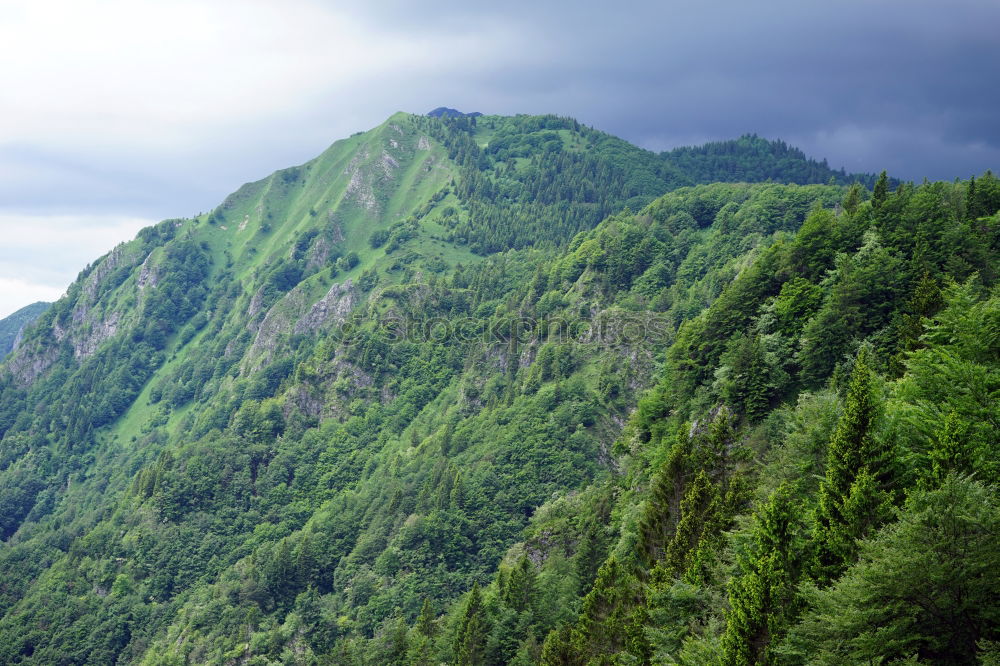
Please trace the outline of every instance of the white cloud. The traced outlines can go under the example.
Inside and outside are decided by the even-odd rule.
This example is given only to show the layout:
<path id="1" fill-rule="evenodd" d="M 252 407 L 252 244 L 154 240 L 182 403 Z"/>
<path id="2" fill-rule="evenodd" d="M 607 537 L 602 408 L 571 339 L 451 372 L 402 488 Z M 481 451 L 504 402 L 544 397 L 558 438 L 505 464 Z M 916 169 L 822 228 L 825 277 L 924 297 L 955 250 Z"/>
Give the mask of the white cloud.
<path id="1" fill-rule="evenodd" d="M 138 230 L 155 222 L 149 219 L 119 216 L 46 214 L 0 212 L 0 237 L 4 238 L 0 250 L 0 317 L 38 300 L 53 300 L 59 297 L 85 266 L 103 255 L 119 243 L 134 238 Z"/>
<path id="2" fill-rule="evenodd" d="M 10 0 L 0 3 L 0 61 L 12 65 L 0 68 L 0 198 L 6 207 L 33 208 L 76 207 L 77 212 L 114 209 L 152 217 L 181 217 L 211 208 L 242 183 L 263 177 L 273 170 L 311 159 L 333 141 L 377 124 L 397 110 L 424 111 L 441 104 L 458 105 L 469 96 L 467 81 L 481 72 L 539 58 L 536 35 L 509 19 L 496 18 L 462 30 L 446 22 L 403 27 L 367 15 L 352 2 L 226 0 Z"/>
<path id="3" fill-rule="evenodd" d="M 65 290 L 43 285 L 35 284 L 12 278 L 0 277 L 0 319 L 4 318 L 25 306 L 38 301 L 46 301 L 51 302 L 56 300 L 63 294 Z"/>
<path id="4" fill-rule="evenodd" d="M 405 33 L 381 31 L 340 9 L 302 0 L 279 2 L 219 0 L 215 1 L 102 0 L 20 1 L 0 24 L 0 61 L 18 65 L 0 69 L 0 107 L 3 119 L 0 141 L 24 141 L 63 148 L 70 145 L 101 151 L 111 148 L 130 150 L 154 149 L 168 153 L 195 151 L 215 134 L 309 111 L 322 98 L 333 92 L 347 92 L 356 82 L 377 82 L 379 77 L 409 71 L 426 72 L 499 56 L 515 35 L 500 24 L 469 34 Z M 356 90 L 344 105 L 356 103 Z"/>

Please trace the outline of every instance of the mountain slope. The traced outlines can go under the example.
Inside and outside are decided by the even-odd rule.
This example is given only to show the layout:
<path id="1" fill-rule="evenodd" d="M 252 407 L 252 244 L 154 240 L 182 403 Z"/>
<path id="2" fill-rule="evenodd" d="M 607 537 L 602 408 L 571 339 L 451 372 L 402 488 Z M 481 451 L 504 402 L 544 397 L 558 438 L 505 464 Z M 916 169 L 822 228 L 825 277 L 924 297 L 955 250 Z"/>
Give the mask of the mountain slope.
<path id="1" fill-rule="evenodd" d="M 612 540 L 603 525 L 620 520 L 623 550 L 647 479 L 678 419 L 695 418 L 721 399 L 752 422 L 837 365 L 814 353 L 810 373 L 747 396 L 737 333 L 792 272 L 818 282 L 837 251 L 856 252 L 881 196 L 832 185 L 718 184 L 674 189 L 686 176 L 655 155 L 561 118 L 541 117 L 428 118 L 398 114 L 372 131 L 336 143 L 315 160 L 244 186 L 207 216 L 162 222 L 94 263 L 24 337 L 24 343 L 0 369 L 0 561 L 8 575 L 0 589 L 0 661 L 7 663 L 220 663 L 317 660 L 355 652 L 368 663 L 410 663 L 410 647 L 448 661 L 462 652 L 459 598 L 472 585 L 513 576 L 504 560 L 526 552 L 539 573 L 547 610 L 526 628 L 496 600 L 500 581 L 487 592 L 493 659 L 508 662 L 518 650 L 534 658 L 550 628 L 571 623 Z M 963 278 L 976 268 L 990 281 L 992 222 L 977 223 L 960 253 L 922 205 L 957 199 L 955 191 L 917 190 L 905 226 L 891 227 L 893 244 L 934 233 L 924 254 L 940 274 Z M 788 326 L 839 306 L 833 281 L 800 303 L 789 294 Z M 893 291 L 878 319 L 854 321 L 837 340 L 842 346 L 883 329 L 898 301 Z M 823 229 L 839 205 L 847 211 L 834 242 Z M 599 535 L 587 560 L 577 554 L 581 529 Z M 665 362 L 667 374 L 630 422 L 640 394 L 657 381 Z M 979 186 L 976 206 L 993 207 L 992 180 Z M 757 152 L 760 174 L 775 173 L 770 151 Z M 877 338 L 887 354 L 900 347 L 901 335 Z M 408 638 L 419 616 L 425 633 Z"/>
<path id="2" fill-rule="evenodd" d="M 0 321 L 0 359 L 10 353 L 16 345 L 21 330 L 40 316 L 51 304 L 43 302 L 37 302 L 20 309 Z"/>

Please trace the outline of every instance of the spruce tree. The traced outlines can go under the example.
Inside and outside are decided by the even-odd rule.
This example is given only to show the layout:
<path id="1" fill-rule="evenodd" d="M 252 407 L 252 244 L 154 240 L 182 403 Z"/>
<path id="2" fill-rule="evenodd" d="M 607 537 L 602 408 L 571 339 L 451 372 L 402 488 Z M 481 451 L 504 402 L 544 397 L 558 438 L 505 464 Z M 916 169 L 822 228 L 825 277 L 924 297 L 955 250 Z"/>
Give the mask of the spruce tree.
<path id="1" fill-rule="evenodd" d="M 430 598 L 425 598 L 413 632 L 409 641 L 409 649 L 406 656 L 407 663 L 413 666 L 430 666 L 436 663 L 433 652 L 433 638 L 437 631 L 434 612 L 430 602 Z"/>
<path id="2" fill-rule="evenodd" d="M 485 646 L 488 630 L 483 608 L 482 595 L 477 581 L 473 586 L 466 603 L 454 642 L 454 663 L 458 666 L 477 666 L 483 663 L 485 655 Z"/>
<path id="3" fill-rule="evenodd" d="M 966 193 L 966 217 L 971 220 L 974 220 L 982 214 L 979 203 L 976 190 L 976 181 L 975 176 L 972 176 L 969 181 Z"/>
<path id="4" fill-rule="evenodd" d="M 500 593 L 503 604 L 508 607 L 519 612 L 533 612 L 536 602 L 536 581 L 537 575 L 533 566 L 526 555 L 522 555 L 515 566 L 509 570 L 503 578 Z"/>
<path id="5" fill-rule="evenodd" d="M 578 591 L 579 596 L 585 595 L 592 585 L 607 550 L 607 538 L 603 527 L 598 520 L 591 518 L 586 523 L 574 557 L 574 567 L 577 575 Z"/>
<path id="6" fill-rule="evenodd" d="M 600 569 L 592 590 L 584 599 L 578 623 L 572 639 L 572 650 L 584 664 L 594 658 L 605 658 L 623 652 L 638 658 L 642 662 L 647 661 L 650 649 L 644 637 L 645 616 L 641 584 L 613 554 Z"/>
<path id="7" fill-rule="evenodd" d="M 794 503 L 788 486 L 783 484 L 755 514 L 750 547 L 738 558 L 742 575 L 732 578 L 729 587 L 729 611 L 726 616 L 727 626 L 722 641 L 722 663 L 729 666 L 773 663 L 771 649 L 783 635 L 797 607 L 794 587 L 797 577 L 798 559 L 793 546 Z"/>
<path id="8" fill-rule="evenodd" d="M 698 473 L 690 484 L 681 503 L 681 516 L 676 528 L 675 534 L 667 546 L 664 558 L 653 573 L 655 578 L 668 580 L 682 576 L 692 583 L 701 578 L 702 550 L 722 530 L 722 506 L 720 494 L 717 487 L 703 470 Z"/>
<path id="9" fill-rule="evenodd" d="M 550 632 L 543 643 L 540 661 L 540 666 L 578 666 L 584 662 L 574 650 L 572 643 L 573 631 L 571 625 L 565 624 Z"/>
<path id="10" fill-rule="evenodd" d="M 925 485 L 932 488 L 943 482 L 949 472 L 968 474 L 973 469 L 967 448 L 968 429 L 966 425 L 958 415 L 955 410 L 949 412 L 936 435 L 930 452 L 931 468 Z"/>
<path id="11" fill-rule="evenodd" d="M 435 615 L 429 597 L 425 597 L 417 623 L 416 628 L 421 635 L 428 637 L 433 637 L 436 632 Z"/>
<path id="12" fill-rule="evenodd" d="M 861 190 L 861 186 L 859 183 L 855 182 L 849 189 L 842 203 L 844 209 L 848 214 L 853 215 L 855 214 L 862 201 Z"/>
<path id="13" fill-rule="evenodd" d="M 888 179 L 886 171 L 884 169 L 878 177 L 873 189 L 872 202 L 873 209 L 878 210 L 883 206 L 888 196 Z"/>
<path id="14" fill-rule="evenodd" d="M 815 520 L 814 542 L 816 547 L 815 574 L 819 581 L 828 582 L 838 576 L 853 560 L 857 552 L 856 540 L 864 537 L 871 529 L 886 519 L 891 503 L 891 489 L 895 462 L 890 448 L 879 439 L 876 432 L 882 409 L 877 393 L 876 377 L 871 369 L 868 348 L 863 346 L 855 361 L 843 413 L 828 446 L 826 474 L 820 485 Z"/>

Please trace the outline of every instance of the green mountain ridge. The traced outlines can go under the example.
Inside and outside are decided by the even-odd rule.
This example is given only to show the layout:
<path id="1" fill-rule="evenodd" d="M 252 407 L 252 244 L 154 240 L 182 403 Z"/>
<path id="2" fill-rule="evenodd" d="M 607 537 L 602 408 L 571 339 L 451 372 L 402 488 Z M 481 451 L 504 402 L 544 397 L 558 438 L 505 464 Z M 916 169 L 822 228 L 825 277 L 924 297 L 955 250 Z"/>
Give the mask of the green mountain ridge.
<path id="1" fill-rule="evenodd" d="M 878 386 L 901 470 L 883 504 L 903 507 L 903 488 L 922 488 L 930 503 L 950 468 L 987 479 L 997 470 L 990 439 L 996 360 L 989 334 L 995 311 L 1000 183 L 990 174 L 970 183 L 897 185 L 886 178 L 850 186 L 856 179 L 754 136 L 656 155 L 576 123 L 551 116 L 420 117 L 399 113 L 371 131 L 335 143 L 316 159 L 243 186 L 210 213 L 145 229 L 88 267 L 0 367 L 0 661 L 5 663 L 702 663 L 755 645 L 751 661 L 772 657 L 787 632 L 790 656 L 827 640 L 808 626 L 808 602 L 796 600 L 798 615 L 732 618 L 757 556 L 744 558 L 747 526 L 780 498 L 792 495 L 822 518 L 837 485 L 823 460 L 841 412 Z M 838 541 L 820 569 L 802 564 L 806 527 L 796 527 L 794 581 L 847 579 L 857 554 Z M 935 363 L 948 357 L 957 384 L 979 382 L 950 396 L 934 391 Z M 937 454 L 935 420 L 951 415 L 952 453 Z M 770 617 L 772 638 L 737 638 Z"/>

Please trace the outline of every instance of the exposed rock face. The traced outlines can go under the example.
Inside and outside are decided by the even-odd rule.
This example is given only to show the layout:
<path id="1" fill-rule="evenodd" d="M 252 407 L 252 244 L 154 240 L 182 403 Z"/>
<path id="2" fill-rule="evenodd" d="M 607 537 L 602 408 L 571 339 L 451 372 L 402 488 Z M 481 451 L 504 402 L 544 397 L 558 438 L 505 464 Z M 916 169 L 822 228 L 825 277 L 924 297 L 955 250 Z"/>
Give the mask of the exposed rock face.
<path id="1" fill-rule="evenodd" d="M 77 359 L 84 358 L 96 352 L 100 343 L 112 337 L 118 332 L 121 316 L 119 312 L 111 312 L 107 318 L 90 326 L 88 332 L 81 337 L 77 337 L 73 339 L 74 355 Z"/>
<path id="2" fill-rule="evenodd" d="M 377 207 L 377 203 L 369 174 L 364 173 L 364 164 L 371 156 L 368 146 L 364 146 L 352 159 L 343 172 L 344 175 L 349 175 L 350 179 L 346 191 L 346 197 L 352 200 L 367 211 L 374 211 Z"/>
<path id="3" fill-rule="evenodd" d="M 102 343 L 124 330 L 131 321 L 127 321 L 120 312 L 102 307 L 103 292 L 121 282 L 120 269 L 131 271 L 140 264 L 142 254 L 140 248 L 134 244 L 120 244 L 96 264 L 80 283 L 80 294 L 66 322 L 53 321 L 51 325 L 51 337 L 54 341 L 67 343 L 72 348 L 74 357 L 81 360 L 93 355 Z M 23 346 L 23 328 L 14 344 L 15 352 L 7 365 L 14 377 L 23 385 L 30 385 L 53 364 L 59 355 L 58 347 L 52 343 L 45 345 Z M 144 257 L 136 280 L 140 291 L 146 287 L 156 285 L 158 276 L 151 254 Z M 115 280 L 115 285 L 108 285 L 108 280 Z"/>
<path id="4" fill-rule="evenodd" d="M 358 296 L 350 279 L 345 282 L 334 284 L 323 298 L 316 302 L 305 315 L 296 322 L 294 328 L 294 333 L 299 334 L 314 332 L 322 328 L 342 324 L 357 303 Z"/>
<path id="5" fill-rule="evenodd" d="M 276 347 L 279 336 L 291 332 L 293 324 L 299 313 L 305 307 L 305 297 L 297 286 L 289 292 L 270 308 L 259 325 L 256 335 L 245 357 L 244 365 L 245 369 L 256 369 L 267 363 L 270 359 Z"/>
<path id="6" fill-rule="evenodd" d="M 399 167 L 399 162 L 386 151 L 383 152 L 379 163 L 384 174 L 387 178 L 391 178 L 394 170 Z"/>
<path id="7" fill-rule="evenodd" d="M 43 350 L 24 350 L 25 353 L 16 354 L 8 361 L 7 368 L 20 385 L 27 386 L 32 383 L 53 364 L 58 357 L 59 351 L 55 346 L 51 345 Z"/>
<path id="8" fill-rule="evenodd" d="M 261 311 L 263 299 L 263 287 L 255 292 L 251 299 L 248 310 L 248 317 L 251 321 L 251 326 L 257 314 Z"/>
<path id="9" fill-rule="evenodd" d="M 309 306 L 302 290 L 298 287 L 294 288 L 270 308 L 258 328 L 254 339 L 244 358 L 243 367 L 244 372 L 251 372 L 267 364 L 273 356 L 282 336 L 290 334 L 307 334 L 343 323 L 358 301 L 358 294 L 351 281 L 334 284 L 323 298 Z"/>
<path id="10" fill-rule="evenodd" d="M 96 265 L 84 281 L 82 288 L 88 302 L 94 302 L 101 284 L 110 274 L 129 260 L 135 259 L 135 252 L 126 252 L 126 245 L 122 244 L 117 246 Z"/>
<path id="11" fill-rule="evenodd" d="M 151 252 L 145 259 L 142 264 L 137 279 L 137 287 L 141 290 L 145 289 L 147 286 L 154 287 L 158 284 L 159 279 L 159 275 L 156 269 L 152 266 L 150 261 L 152 254 Z"/>
<path id="12" fill-rule="evenodd" d="M 329 239 L 325 235 L 320 235 L 310 248 L 306 257 L 305 271 L 309 272 L 322 266 L 328 261 L 332 250 L 332 245 Z"/>
<path id="13" fill-rule="evenodd" d="M 384 184 L 395 177 L 395 172 L 400 168 L 401 160 L 405 155 L 400 152 L 405 151 L 406 142 L 391 137 L 386 139 L 382 151 L 373 156 L 371 148 L 367 145 L 360 148 L 341 173 L 350 179 L 346 188 L 345 199 L 376 215 L 380 212 L 380 203 L 377 193 L 385 193 Z M 404 129 L 392 123 L 389 127 L 401 137 L 405 136 Z M 423 136 L 419 141 L 423 151 L 430 148 L 429 140 Z"/>
<path id="14" fill-rule="evenodd" d="M 18 331 L 13 341 L 11 351 L 15 351 L 19 348 L 22 341 L 24 332 L 27 325 L 23 325 Z"/>

